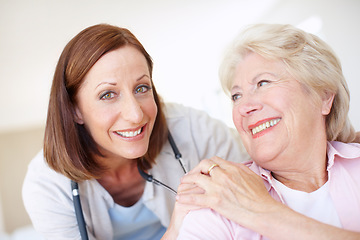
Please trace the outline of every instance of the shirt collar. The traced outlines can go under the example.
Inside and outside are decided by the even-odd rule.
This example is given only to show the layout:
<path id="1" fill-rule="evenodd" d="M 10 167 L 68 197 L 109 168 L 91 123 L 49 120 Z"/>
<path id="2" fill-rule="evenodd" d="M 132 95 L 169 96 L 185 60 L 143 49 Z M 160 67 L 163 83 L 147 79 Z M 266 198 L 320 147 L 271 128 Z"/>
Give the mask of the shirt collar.
<path id="1" fill-rule="evenodd" d="M 329 141 L 331 142 L 327 142 L 327 153 L 328 159 L 327 168 L 328 172 L 332 167 L 334 165 L 335 157 L 336 156 L 346 159 L 348 159 L 359 158 L 360 154 L 360 150 L 359 146 L 360 144 L 354 143 L 346 143 L 335 141 Z M 256 164 L 255 162 L 251 161 L 247 163 L 248 167 L 251 169 L 260 176 L 267 182 L 266 186 L 268 190 L 270 189 L 272 184 L 273 184 L 273 178 L 271 174 L 271 171 L 264 169 Z"/>
<path id="2" fill-rule="evenodd" d="M 271 174 L 271 171 L 265 169 L 258 165 L 253 161 L 249 161 L 248 163 L 245 163 L 251 170 L 258 174 L 261 178 L 265 180 L 264 182 L 267 190 L 269 191 L 271 188 L 272 183 L 273 185 L 273 178 Z"/>
<path id="3" fill-rule="evenodd" d="M 333 164 L 334 166 L 335 156 L 337 156 L 344 159 L 350 159 L 359 158 L 360 154 L 360 151 L 359 144 L 355 143 L 346 143 L 335 141 L 331 141 L 327 143 L 327 152 L 328 160 L 327 169 L 328 171 L 332 168 Z"/>

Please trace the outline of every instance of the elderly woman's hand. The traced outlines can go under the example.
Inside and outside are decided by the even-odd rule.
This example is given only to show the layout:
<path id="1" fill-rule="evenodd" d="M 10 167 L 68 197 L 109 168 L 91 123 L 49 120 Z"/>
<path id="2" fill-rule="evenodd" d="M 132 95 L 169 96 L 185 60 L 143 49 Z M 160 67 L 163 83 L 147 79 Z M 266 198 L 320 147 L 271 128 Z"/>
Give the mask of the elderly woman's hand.
<path id="1" fill-rule="evenodd" d="M 255 220 L 263 213 L 278 209 L 279 203 L 270 196 L 264 184 L 263 180 L 246 166 L 243 164 L 239 164 L 226 161 L 218 157 L 213 158 L 204 160 L 186 175 L 182 179 L 181 184 L 178 189 L 177 201 L 181 204 L 185 204 L 196 205 L 200 207 L 213 209 L 229 219 L 249 228 L 257 228 L 253 225 Z"/>

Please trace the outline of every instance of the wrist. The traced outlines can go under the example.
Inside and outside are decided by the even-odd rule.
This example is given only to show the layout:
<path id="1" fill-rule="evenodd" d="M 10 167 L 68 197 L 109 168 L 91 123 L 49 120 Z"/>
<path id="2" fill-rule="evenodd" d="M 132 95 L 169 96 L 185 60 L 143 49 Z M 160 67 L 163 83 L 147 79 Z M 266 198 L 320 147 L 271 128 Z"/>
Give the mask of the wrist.
<path id="1" fill-rule="evenodd" d="M 178 233 L 175 229 L 169 228 L 167 230 L 161 239 L 162 240 L 176 240 Z"/>

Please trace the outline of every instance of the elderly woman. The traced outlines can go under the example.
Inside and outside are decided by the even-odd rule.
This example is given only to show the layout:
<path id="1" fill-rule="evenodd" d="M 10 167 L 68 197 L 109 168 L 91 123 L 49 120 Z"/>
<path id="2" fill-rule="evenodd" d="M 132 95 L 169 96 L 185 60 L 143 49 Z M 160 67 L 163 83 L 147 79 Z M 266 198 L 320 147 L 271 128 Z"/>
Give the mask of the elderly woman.
<path id="1" fill-rule="evenodd" d="M 360 145 L 351 143 L 356 137 L 347 115 L 349 107 L 349 91 L 342 73 L 340 62 L 327 44 L 317 37 L 289 25 L 276 25 L 258 24 L 247 29 L 236 40 L 225 57 L 220 70 L 220 75 L 223 87 L 231 96 L 233 103 L 233 121 L 252 160 L 244 165 L 227 163 L 218 157 L 205 160 L 182 179 L 182 184 L 179 188 L 178 204 L 196 203 L 213 209 L 203 209 L 190 212 L 185 218 L 177 239 L 290 239 L 360 239 Z"/>

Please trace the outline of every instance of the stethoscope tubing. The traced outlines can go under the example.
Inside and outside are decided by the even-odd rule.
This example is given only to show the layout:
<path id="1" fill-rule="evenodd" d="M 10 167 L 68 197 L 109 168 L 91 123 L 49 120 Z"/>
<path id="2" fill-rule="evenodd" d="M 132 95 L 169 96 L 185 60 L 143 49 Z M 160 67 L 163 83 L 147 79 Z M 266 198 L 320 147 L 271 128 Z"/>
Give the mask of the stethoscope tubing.
<path id="1" fill-rule="evenodd" d="M 81 237 L 82 240 L 88 240 L 88 236 L 85 222 L 81 205 L 80 198 L 78 183 L 72 180 L 71 179 L 71 184 L 75 213 L 80 233 Z M 141 176 L 147 181 L 159 186 L 163 187 L 171 192 L 176 195 L 177 194 L 176 190 L 156 179 L 150 174 L 147 173 L 138 166 L 138 170 Z M 176 144 L 169 130 L 168 135 L 168 139 L 176 158 L 181 166 L 186 175 L 187 171 L 182 159 L 182 155 L 178 149 Z"/>
<path id="2" fill-rule="evenodd" d="M 71 179 L 71 184 L 73 199 L 74 206 L 75 212 L 76 217 L 81 237 L 82 240 L 88 240 L 88 236 L 86 228 L 86 224 L 84 218 L 82 209 L 81 205 L 79 192 L 78 183 L 72 180 Z"/>
<path id="3" fill-rule="evenodd" d="M 187 169 L 186 169 L 184 164 L 182 160 L 182 156 L 179 150 L 178 149 L 176 144 L 169 130 L 168 133 L 168 139 L 175 155 L 175 157 L 179 162 L 185 174 L 187 173 Z"/>

